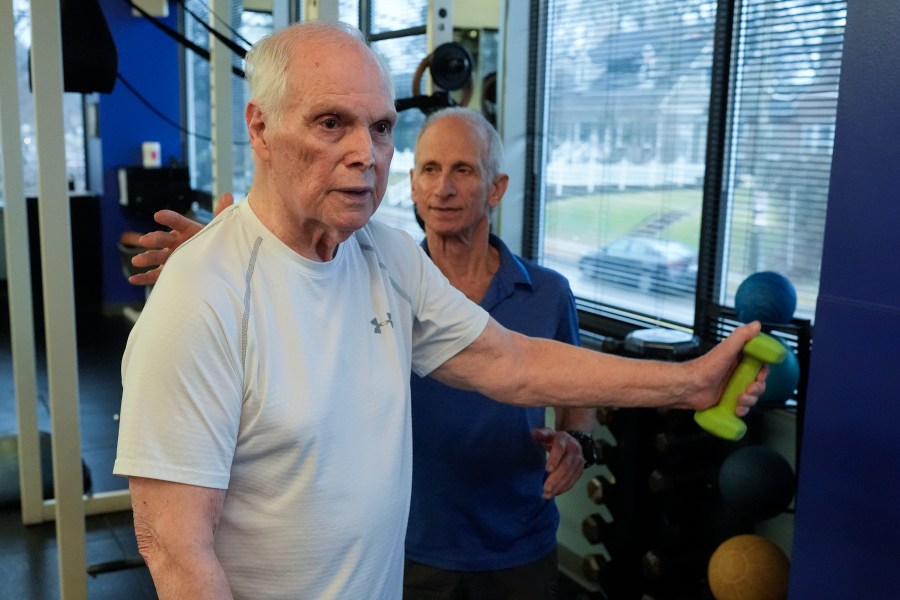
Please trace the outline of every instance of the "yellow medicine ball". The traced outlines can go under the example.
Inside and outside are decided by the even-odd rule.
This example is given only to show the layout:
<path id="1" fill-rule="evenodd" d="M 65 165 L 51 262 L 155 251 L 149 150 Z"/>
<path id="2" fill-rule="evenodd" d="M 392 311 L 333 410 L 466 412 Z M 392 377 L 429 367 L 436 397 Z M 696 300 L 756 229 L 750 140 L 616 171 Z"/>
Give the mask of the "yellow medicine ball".
<path id="1" fill-rule="evenodd" d="M 787 599 L 789 567 L 789 560 L 781 549 L 771 541 L 759 535 L 747 534 L 732 537 L 720 544 L 711 557 L 708 564 L 708 582 L 711 591 L 716 600 L 783 600 Z"/>

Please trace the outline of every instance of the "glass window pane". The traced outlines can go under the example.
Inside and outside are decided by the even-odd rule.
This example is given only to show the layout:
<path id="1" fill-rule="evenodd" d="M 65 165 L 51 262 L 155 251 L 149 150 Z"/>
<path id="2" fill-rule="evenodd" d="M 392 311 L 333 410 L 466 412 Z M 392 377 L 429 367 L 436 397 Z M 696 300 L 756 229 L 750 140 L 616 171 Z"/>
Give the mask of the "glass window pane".
<path id="1" fill-rule="evenodd" d="M 359 0 L 340 0 L 339 5 L 339 19 L 344 22 L 359 27 Z"/>
<path id="2" fill-rule="evenodd" d="M 751 0 L 743 2 L 733 50 L 735 87 L 731 104 L 728 175 L 723 195 L 728 207 L 728 243 L 721 303 L 732 306 L 737 287 L 748 275 L 760 271 L 776 271 L 790 278 L 798 292 L 797 318 L 813 319 L 818 292 L 821 255 L 825 221 L 846 8 L 844 1 L 777 0 Z"/>
<path id="3" fill-rule="evenodd" d="M 395 151 L 391 166 L 388 188 L 381 205 L 375 215 L 378 220 L 406 230 L 417 239 L 422 237 L 423 233 L 415 220 L 410 192 L 409 170 L 413 167 L 413 154 L 416 138 L 425 118 L 424 113 L 418 109 L 410 109 L 398 113 L 398 122 L 394 132 Z M 373 44 L 373 48 L 386 58 L 390 66 L 395 92 L 397 98 L 406 98 L 412 96 L 412 84 L 413 76 L 420 62 L 427 54 L 426 35 L 418 35 L 380 41 Z"/>
<path id="4" fill-rule="evenodd" d="M 578 299 L 589 305 L 605 305 L 680 324 L 692 325 L 696 281 L 715 5 L 698 2 L 660 3 L 654 0 L 621 0 L 599 3 L 588 0 L 555 0 L 549 5 L 545 91 L 542 204 L 544 213 L 539 232 L 541 263 L 566 274 Z"/>
<path id="5" fill-rule="evenodd" d="M 254 167 L 253 159 L 244 116 L 244 109 L 250 98 L 250 89 L 245 79 L 232 78 L 233 86 L 234 142 L 233 152 L 234 164 L 234 193 L 244 197 L 249 190 L 252 182 Z M 238 32 L 245 42 L 247 48 L 272 31 L 274 24 L 272 13 L 244 11 L 241 14 L 241 21 Z M 243 67 L 239 60 L 238 65 Z"/>
<path id="6" fill-rule="evenodd" d="M 395 152 L 391 165 L 388 188 L 380 206 L 373 218 L 405 230 L 418 239 L 423 236 L 423 232 L 416 222 L 410 192 L 409 170 L 413 167 L 413 154 L 416 137 L 426 116 L 418 108 L 400 111 L 394 133 Z M 428 53 L 426 35 L 413 35 L 377 41 L 372 44 L 373 48 L 385 57 L 390 67 L 396 99 L 413 97 L 413 76 L 420 63 Z M 428 0 L 371 0 L 369 4 L 371 20 L 369 35 L 389 32 L 424 26 L 427 20 Z"/>
<path id="7" fill-rule="evenodd" d="M 210 103 L 210 73 L 209 62 L 193 52 L 185 51 L 185 58 L 187 111 L 186 109 L 187 130 L 192 134 L 187 137 L 188 163 L 190 167 L 191 184 L 194 189 L 212 192 L 211 108 Z M 185 36 L 193 42 L 204 48 L 208 48 L 209 35 L 198 20 L 186 15 L 184 22 Z M 205 3 L 199 0 L 188 0 L 186 7 L 202 18 L 208 20 L 208 12 Z"/>
<path id="8" fill-rule="evenodd" d="M 371 10 L 371 30 L 368 34 L 375 34 L 406 29 L 425 25 L 427 20 L 427 12 L 428 4 L 427 0 L 371 0 L 370 4 Z"/>
<path id="9" fill-rule="evenodd" d="M 212 160 L 210 82 L 210 62 L 193 52 L 185 52 L 187 97 L 187 128 L 191 133 L 187 140 L 189 161 L 193 189 L 212 192 Z M 232 110 L 234 178 L 233 191 L 237 197 L 245 195 L 249 189 L 253 171 L 252 155 L 244 121 L 244 109 L 249 98 L 249 88 L 245 80 L 232 77 Z M 230 25 L 217 20 L 216 27 L 221 33 L 229 35 L 237 44 L 248 47 L 273 29 L 273 18 L 270 13 L 254 11 L 241 11 L 238 16 L 239 21 L 233 29 L 236 33 L 229 31 Z M 203 48 L 209 48 L 209 34 L 204 25 L 188 13 L 184 21 L 186 37 Z M 209 20 L 208 6 L 206 0 L 187 0 L 188 9 L 202 19 Z M 233 64 L 242 69 L 242 60 L 234 54 Z"/>
<path id="10" fill-rule="evenodd" d="M 21 130 L 24 192 L 32 197 L 37 194 L 38 179 L 36 138 L 33 94 L 30 90 L 29 55 L 32 40 L 31 35 L 31 23 L 30 0 L 15 0 L 13 6 L 16 47 L 17 81 Z M 85 192 L 87 187 L 85 151 L 85 138 L 83 112 L 83 96 L 77 93 L 65 93 L 63 97 L 63 120 L 66 162 L 66 169 L 70 190 L 76 192 Z M 0 185 L 0 200 L 4 192 Z M 2 183 L 2 172 L 0 172 L 0 183 Z"/>

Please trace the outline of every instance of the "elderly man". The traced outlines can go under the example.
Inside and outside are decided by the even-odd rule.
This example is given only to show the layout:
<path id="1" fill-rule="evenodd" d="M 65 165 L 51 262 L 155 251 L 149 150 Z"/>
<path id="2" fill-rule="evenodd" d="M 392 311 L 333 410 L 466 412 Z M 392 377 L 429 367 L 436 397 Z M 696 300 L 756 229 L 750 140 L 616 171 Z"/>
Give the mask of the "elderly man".
<path id="1" fill-rule="evenodd" d="M 404 539 L 411 478 L 409 370 L 512 404 L 534 406 L 667 406 L 698 409 L 716 404 L 744 344 L 759 331 L 758 323 L 742 327 L 706 355 L 687 363 L 631 361 L 509 331 L 451 286 L 410 237 L 369 220 L 382 198 L 393 148 L 391 134 L 396 118 L 390 81 L 381 63 L 352 28 L 308 22 L 286 28 L 259 42 L 248 54 L 246 68 L 253 96 L 245 112 L 257 172 L 247 200 L 223 212 L 171 258 L 130 337 L 123 360 L 123 401 L 116 473 L 129 476 L 137 538 L 161 598 L 397 598 L 401 595 Z M 741 415 L 764 389 L 763 374 L 741 395 Z"/>
<path id="2" fill-rule="evenodd" d="M 413 439 L 413 489 L 407 534 L 404 596 L 412 599 L 463 598 L 507 598 L 543 600 L 554 597 L 559 582 L 555 540 L 559 516 L 552 498 L 570 489 L 593 458 L 594 410 L 558 407 L 555 412 L 556 430 L 546 427 L 544 407 L 519 407 L 495 402 L 478 393 L 446 386 L 429 377 L 411 376 Z M 430 115 L 416 142 L 416 166 L 411 171 L 412 194 L 427 235 L 421 246 L 452 284 L 484 308 L 501 324 L 522 334 L 578 343 L 578 320 L 573 296 L 566 280 L 557 273 L 516 258 L 499 238 L 489 233 L 491 212 L 498 206 L 507 188 L 508 176 L 501 172 L 503 146 L 495 129 L 476 111 L 452 107 Z M 202 226 L 168 210 L 158 217 L 172 225 L 174 232 L 148 235 L 163 246 L 178 246 L 182 236 L 192 236 Z M 223 197 L 216 212 L 231 204 L 231 197 Z M 483 441 L 492 438 L 491 450 L 486 452 Z"/>

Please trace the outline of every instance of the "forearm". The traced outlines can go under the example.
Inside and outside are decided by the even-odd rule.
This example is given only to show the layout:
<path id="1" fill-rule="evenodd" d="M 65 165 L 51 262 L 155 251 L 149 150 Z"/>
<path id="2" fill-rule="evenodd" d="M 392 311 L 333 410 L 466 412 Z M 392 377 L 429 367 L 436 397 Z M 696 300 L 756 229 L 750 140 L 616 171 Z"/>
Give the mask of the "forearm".
<path id="1" fill-rule="evenodd" d="M 222 510 L 225 494 L 223 490 L 174 483 L 159 480 L 131 477 L 128 481 L 132 496 L 135 532 L 139 551 L 149 568 L 160 600 L 230 600 L 232 596 L 227 578 L 215 552 L 214 535 Z"/>
<path id="2" fill-rule="evenodd" d="M 233 598 L 225 574 L 214 553 L 210 552 L 197 553 L 189 552 L 170 552 L 164 549 L 146 554 L 145 558 L 156 588 L 160 600 L 229 600 Z"/>
<path id="3" fill-rule="evenodd" d="M 508 385 L 497 391 L 496 399 L 506 402 L 529 405 L 548 403 L 562 407 L 614 406 L 621 407 L 667 407 L 696 408 L 698 400 L 699 388 L 691 374 L 691 368 L 688 364 L 625 358 L 576 347 L 549 340 L 528 338 L 514 334 L 514 342 L 517 348 L 515 360 L 510 361 L 507 381 Z M 575 413 L 574 418 L 583 418 L 584 414 Z"/>
<path id="4" fill-rule="evenodd" d="M 464 389 L 473 389 L 499 401 L 517 405 L 575 407 L 668 407 L 700 410 L 714 405 L 720 398 L 745 344 L 760 331 L 759 323 L 743 325 L 701 357 L 685 362 L 669 362 L 627 358 L 593 351 L 551 340 L 532 338 L 513 332 L 490 320 L 481 335 L 471 344 L 432 373 L 440 382 Z M 736 411 L 743 415 L 764 390 L 763 373 L 743 393 Z"/>

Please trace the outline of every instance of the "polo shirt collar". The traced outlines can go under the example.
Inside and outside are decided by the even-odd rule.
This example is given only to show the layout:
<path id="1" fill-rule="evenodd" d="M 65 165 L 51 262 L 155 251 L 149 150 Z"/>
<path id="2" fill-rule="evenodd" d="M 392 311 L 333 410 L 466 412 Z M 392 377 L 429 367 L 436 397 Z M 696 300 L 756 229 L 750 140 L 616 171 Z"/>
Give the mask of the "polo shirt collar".
<path id="1" fill-rule="evenodd" d="M 513 294 L 518 286 L 530 290 L 532 286 L 531 278 L 521 259 L 514 255 L 500 238 L 491 233 L 489 237 L 489 243 L 499 251 L 500 264 L 480 304 L 485 309 L 489 311 L 495 306 Z M 422 249 L 430 256 L 426 237 L 421 242 Z"/>

